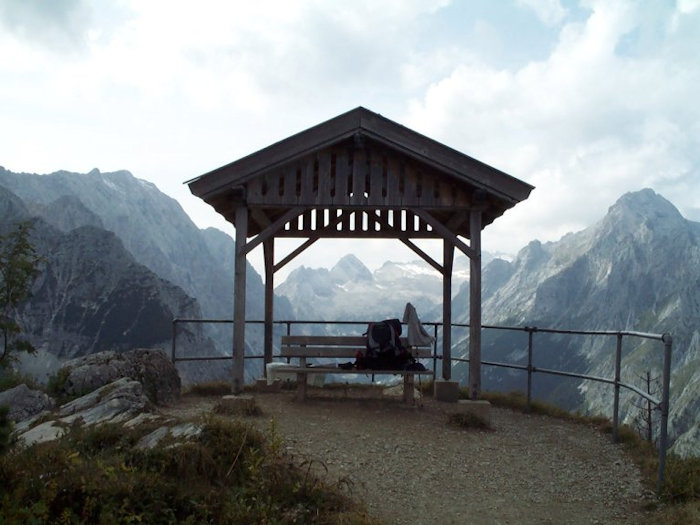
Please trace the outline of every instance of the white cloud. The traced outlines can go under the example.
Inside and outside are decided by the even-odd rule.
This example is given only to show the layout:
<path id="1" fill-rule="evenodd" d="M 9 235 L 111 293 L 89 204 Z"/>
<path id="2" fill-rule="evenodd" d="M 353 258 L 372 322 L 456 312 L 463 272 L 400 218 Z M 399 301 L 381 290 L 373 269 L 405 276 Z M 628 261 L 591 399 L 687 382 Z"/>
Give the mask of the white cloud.
<path id="1" fill-rule="evenodd" d="M 560 0 L 516 0 L 516 4 L 533 10 L 537 16 L 545 25 L 552 26 L 556 26 L 562 22 L 566 15 L 566 10 L 561 4 Z"/>
<path id="2" fill-rule="evenodd" d="M 585 4 L 521 0 L 514 4 L 408 0 L 341 2 L 320 0 L 203 2 L 124 0 L 94 3 L 71 1 L 51 3 L 57 10 L 45 12 L 0 0 L 0 23 L 11 30 L 0 32 L 3 66 L 0 70 L 1 117 L 0 164 L 16 171 L 50 172 L 61 168 L 76 171 L 128 169 L 178 199 L 199 224 L 228 228 L 208 207 L 190 195 L 182 182 L 361 104 L 538 186 L 530 197 L 486 229 L 485 249 L 513 251 L 535 237 L 546 240 L 590 224 L 623 192 L 650 185 L 698 221 L 700 210 L 694 197 L 699 175 L 700 117 L 694 89 L 699 84 L 700 14 L 697 1 L 680 0 L 675 4 L 586 0 Z M 340 258 L 346 245 L 333 242 L 313 253 L 313 262 Z M 378 243 L 371 253 L 390 260 L 398 250 Z M 42 27 L 53 27 L 45 36 L 19 27 Z M 537 37 L 537 51 L 522 52 L 533 40 Z M 534 10 L 541 24 L 523 9 Z"/>
<path id="3" fill-rule="evenodd" d="M 650 186 L 665 194 L 687 212 L 692 212 L 695 197 L 672 189 L 677 182 L 685 185 L 689 176 L 698 179 L 698 150 L 700 135 L 688 132 L 700 118 L 698 105 L 687 106 L 700 79 L 696 60 L 673 65 L 664 60 L 666 42 L 656 54 L 640 58 L 623 56 L 617 51 L 621 41 L 641 25 L 640 6 L 621 3 L 597 2 L 585 24 L 569 24 L 562 28 L 558 44 L 547 61 L 533 62 L 515 71 L 493 69 L 483 64 L 458 64 L 447 77 L 433 83 L 423 98 L 412 102 L 408 124 L 537 186 L 531 197 L 488 228 L 485 237 L 485 249 L 500 250 L 518 248 L 534 236 L 544 240 L 555 240 L 568 231 L 581 229 L 603 214 L 609 205 L 624 192 Z"/>

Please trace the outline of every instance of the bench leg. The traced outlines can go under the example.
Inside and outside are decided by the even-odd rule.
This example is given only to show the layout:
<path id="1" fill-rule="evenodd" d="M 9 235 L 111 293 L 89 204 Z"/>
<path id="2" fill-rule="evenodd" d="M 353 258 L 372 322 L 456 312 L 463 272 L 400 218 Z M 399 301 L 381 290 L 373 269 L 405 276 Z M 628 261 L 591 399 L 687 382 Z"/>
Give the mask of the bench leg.
<path id="1" fill-rule="evenodd" d="M 414 402 L 414 374 L 407 374 L 404 377 L 404 381 L 403 400 L 405 403 Z"/>
<path id="2" fill-rule="evenodd" d="M 300 372 L 297 375 L 297 388 L 296 399 L 302 402 L 306 400 L 307 380 L 307 374 Z"/>

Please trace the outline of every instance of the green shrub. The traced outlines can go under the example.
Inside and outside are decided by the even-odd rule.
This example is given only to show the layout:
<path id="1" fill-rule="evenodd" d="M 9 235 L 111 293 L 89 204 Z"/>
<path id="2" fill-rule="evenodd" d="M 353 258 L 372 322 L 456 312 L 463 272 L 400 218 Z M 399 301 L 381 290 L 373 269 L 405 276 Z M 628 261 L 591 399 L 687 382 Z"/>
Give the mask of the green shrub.
<path id="1" fill-rule="evenodd" d="M 700 457 L 681 458 L 673 454 L 669 454 L 667 458 L 664 483 L 661 492 L 661 496 L 664 501 L 676 503 L 681 502 L 700 501 Z"/>

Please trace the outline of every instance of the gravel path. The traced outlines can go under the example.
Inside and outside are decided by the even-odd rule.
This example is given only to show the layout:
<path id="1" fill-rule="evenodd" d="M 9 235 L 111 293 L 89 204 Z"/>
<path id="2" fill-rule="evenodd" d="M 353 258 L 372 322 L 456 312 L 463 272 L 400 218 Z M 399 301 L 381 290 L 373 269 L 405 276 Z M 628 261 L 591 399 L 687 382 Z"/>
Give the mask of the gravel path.
<path id="1" fill-rule="evenodd" d="M 638 470 L 606 436 L 592 428 L 539 415 L 529 415 L 498 408 L 491 408 L 491 431 L 481 431 L 458 429 L 447 425 L 446 404 L 425 399 L 416 406 L 408 406 L 394 399 L 364 399 L 316 394 L 304 404 L 294 401 L 292 392 L 255 395 L 264 416 L 252 420 L 265 429 L 272 418 L 290 453 L 304 460 L 309 460 L 331 480 L 350 479 L 354 496 L 365 501 L 371 514 L 389 524 L 581 524 L 640 523 L 645 521 L 641 508 L 645 495 Z"/>

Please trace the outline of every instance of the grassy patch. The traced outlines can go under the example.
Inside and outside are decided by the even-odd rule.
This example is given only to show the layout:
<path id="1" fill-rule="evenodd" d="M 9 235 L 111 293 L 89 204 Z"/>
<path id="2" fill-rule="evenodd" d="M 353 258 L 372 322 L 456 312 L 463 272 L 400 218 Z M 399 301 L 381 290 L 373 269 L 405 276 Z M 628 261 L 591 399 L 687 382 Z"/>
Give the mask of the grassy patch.
<path id="1" fill-rule="evenodd" d="M 182 395 L 207 396 L 219 396 L 231 394 L 232 390 L 232 386 L 231 383 L 223 381 L 214 381 L 210 382 L 194 384 L 187 387 Z"/>
<path id="2" fill-rule="evenodd" d="M 174 447 L 158 446 L 151 450 L 136 450 L 133 446 L 150 428 L 129 429 L 116 425 L 106 425 L 89 429 L 73 428 L 60 440 L 9 453 L 0 458 L 0 482 L 4 488 L 0 500 L 0 522 L 7 523 L 180 523 L 371 523 L 363 508 L 350 500 L 343 488 L 326 484 L 284 452 L 280 442 L 239 421 L 212 417 L 204 423 L 200 436 Z"/>

